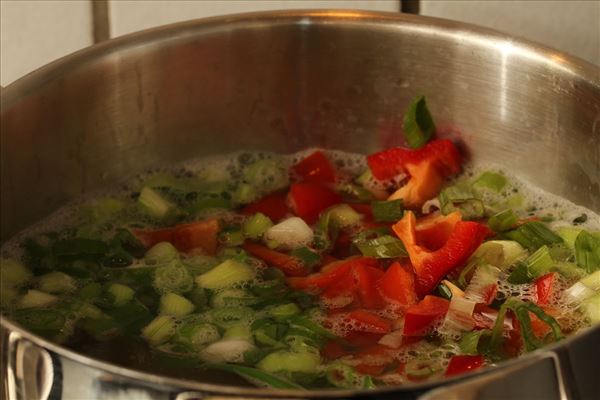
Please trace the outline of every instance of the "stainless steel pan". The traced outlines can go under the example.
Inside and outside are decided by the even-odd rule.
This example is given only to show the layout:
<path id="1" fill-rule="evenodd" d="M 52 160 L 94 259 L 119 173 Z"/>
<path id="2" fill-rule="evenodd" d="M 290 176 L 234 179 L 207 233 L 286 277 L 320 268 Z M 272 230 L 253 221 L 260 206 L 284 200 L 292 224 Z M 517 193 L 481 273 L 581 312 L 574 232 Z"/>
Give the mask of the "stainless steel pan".
<path id="1" fill-rule="evenodd" d="M 443 20 L 398 14 L 345 11 L 296 11 L 236 15 L 181 23 L 128 36 L 86 49 L 49 65 L 13 83 L 1 92 L 1 241 L 75 197 L 118 182 L 141 170 L 194 157 L 243 149 L 291 152 L 310 145 L 365 153 L 398 143 L 403 110 L 415 94 L 425 94 L 441 129 L 458 132 L 475 160 L 498 162 L 541 187 L 600 212 L 600 69 L 574 57 L 519 39 L 477 27 Z M 30 334 L 2 316 L 3 380 L 5 394 L 10 398 L 154 398 L 159 399 L 222 398 L 231 396 L 262 397 L 308 397 L 309 393 L 294 393 L 211 383 L 203 375 L 192 381 L 159 376 L 93 359 Z M 594 398 L 600 393 L 600 327 L 550 348 L 503 364 L 498 368 L 446 381 L 384 388 L 376 391 L 314 391 L 310 397 L 353 397 L 446 399 L 489 398 Z"/>

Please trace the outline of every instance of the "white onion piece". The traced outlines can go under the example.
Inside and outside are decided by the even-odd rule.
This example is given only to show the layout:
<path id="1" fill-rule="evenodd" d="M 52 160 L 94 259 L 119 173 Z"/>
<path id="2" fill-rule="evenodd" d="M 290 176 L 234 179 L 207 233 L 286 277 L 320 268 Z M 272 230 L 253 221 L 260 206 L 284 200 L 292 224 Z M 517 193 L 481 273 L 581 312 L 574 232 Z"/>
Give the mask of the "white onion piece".
<path id="1" fill-rule="evenodd" d="M 469 331 L 473 329 L 474 323 L 472 316 L 475 306 L 477 302 L 463 297 L 453 296 L 450 303 L 449 309 L 444 320 L 442 328 L 443 331 Z"/>
<path id="2" fill-rule="evenodd" d="M 249 350 L 253 349 L 255 346 L 246 340 L 240 339 L 233 339 L 229 340 L 222 340 L 211 344 L 205 348 L 200 353 L 200 357 L 203 361 L 216 363 L 221 362 L 226 362 L 239 363 L 244 361 L 244 353 Z"/>
<path id="3" fill-rule="evenodd" d="M 498 268 L 486 265 L 484 265 L 476 268 L 475 272 L 469 284 L 465 290 L 465 298 L 476 302 L 477 303 L 488 303 L 487 294 L 487 290 L 493 285 L 497 284 L 499 276 L 501 272 Z"/>
<path id="4" fill-rule="evenodd" d="M 569 303 L 579 303 L 586 299 L 591 297 L 595 295 L 595 291 L 591 289 L 587 286 L 581 282 L 578 282 L 573 285 L 564 291 L 563 298 Z"/>
<path id="5" fill-rule="evenodd" d="M 401 328 L 400 330 L 396 330 L 389 333 L 383 336 L 377 343 L 391 348 L 396 349 L 402 347 L 403 332 Z"/>
<path id="6" fill-rule="evenodd" d="M 429 214 L 437 210 L 441 210 L 441 206 L 438 198 L 434 198 L 429 200 L 428 200 L 423 204 L 422 209 L 422 213 L 425 214 Z"/>
<path id="7" fill-rule="evenodd" d="M 297 248 L 308 244 L 312 242 L 314 234 L 311 228 L 299 217 L 292 217 L 281 222 L 273 226 L 267 230 L 264 237 L 268 240 L 273 241 L 282 247 L 289 249 Z"/>

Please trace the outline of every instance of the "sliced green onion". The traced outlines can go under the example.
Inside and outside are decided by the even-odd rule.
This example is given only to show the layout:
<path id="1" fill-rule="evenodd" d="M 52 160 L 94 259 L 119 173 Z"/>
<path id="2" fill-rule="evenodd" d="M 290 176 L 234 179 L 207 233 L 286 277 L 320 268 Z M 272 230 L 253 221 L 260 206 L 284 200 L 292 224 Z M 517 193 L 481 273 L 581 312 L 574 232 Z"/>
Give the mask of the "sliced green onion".
<path id="1" fill-rule="evenodd" d="M 249 324 L 241 323 L 240 324 L 236 324 L 229 327 L 224 331 L 223 339 L 242 339 L 247 341 L 252 342 L 253 335 L 252 335 Z"/>
<path id="2" fill-rule="evenodd" d="M 300 247 L 293 250 L 290 255 L 297 258 L 301 260 L 305 267 L 311 268 L 317 265 L 321 262 L 321 256 L 316 252 L 312 250 L 307 247 Z"/>
<path id="3" fill-rule="evenodd" d="M 373 201 L 371 204 L 372 211 L 374 220 L 378 222 L 395 222 L 399 220 L 403 217 L 404 211 L 403 204 L 401 198 L 396 200 L 384 201 Z"/>
<path id="4" fill-rule="evenodd" d="M 484 203 L 478 198 L 470 185 L 466 182 L 460 182 L 441 190 L 439 197 L 442 214 L 447 215 L 457 210 L 461 212 L 462 217 L 466 220 L 483 218 L 485 211 Z"/>
<path id="5" fill-rule="evenodd" d="M 128 286 L 116 283 L 108 285 L 107 291 L 109 295 L 111 295 L 114 300 L 113 303 L 114 306 L 121 306 L 127 303 L 133 299 L 135 291 Z"/>
<path id="6" fill-rule="evenodd" d="M 219 239 L 221 243 L 225 246 L 230 247 L 234 247 L 242 245 L 244 242 L 244 236 L 242 232 L 239 228 L 235 227 L 229 227 L 221 230 L 219 234 Z"/>
<path id="7" fill-rule="evenodd" d="M 593 272 L 600 269 L 600 237 L 597 237 L 585 231 L 581 231 L 577 237 L 574 244 L 577 264 L 583 268 L 589 273 Z"/>
<path id="8" fill-rule="evenodd" d="M 225 307 L 223 308 L 210 310 L 207 315 L 209 321 L 223 328 L 227 328 L 233 325 L 244 323 L 249 324 L 255 315 L 254 311 L 250 308 L 246 307 Z"/>
<path id="9" fill-rule="evenodd" d="M 11 259 L 0 259 L 0 275 L 1 281 L 3 288 L 9 287 L 14 288 L 22 286 L 28 282 L 33 276 L 30 270 L 21 263 Z"/>
<path id="10" fill-rule="evenodd" d="M 288 321 L 291 327 L 297 327 L 308 330 L 321 336 L 326 338 L 332 339 L 337 337 L 328 330 L 319 324 L 315 322 L 310 319 L 303 316 L 296 315 L 296 316 L 291 317 Z"/>
<path id="11" fill-rule="evenodd" d="M 557 234 L 562 238 L 567 247 L 574 251 L 575 248 L 575 242 L 578 236 L 584 229 L 579 228 L 569 227 L 562 227 L 557 230 Z"/>
<path id="12" fill-rule="evenodd" d="M 167 242 L 160 242 L 155 245 L 147 251 L 144 257 L 144 262 L 148 265 L 158 265 L 167 263 L 179 259 L 179 253 L 175 247 L 171 243 Z"/>
<path id="13" fill-rule="evenodd" d="M 154 274 L 153 286 L 157 292 L 162 294 L 171 292 L 174 293 L 185 293 L 190 291 L 193 287 L 194 281 L 192 276 L 187 269 L 181 262 L 174 260 L 168 264 L 157 268 Z"/>
<path id="14" fill-rule="evenodd" d="M 390 235 L 384 235 L 376 238 L 363 240 L 359 239 L 352 242 L 364 256 L 380 258 L 395 258 L 408 256 L 406 250 L 400 240 Z"/>
<path id="15" fill-rule="evenodd" d="M 46 307 L 57 302 L 59 299 L 58 297 L 47 293 L 36 290 L 31 289 L 21 298 L 17 304 L 18 308 L 39 308 Z"/>
<path id="16" fill-rule="evenodd" d="M 435 125 L 432 117 L 427 107 L 425 96 L 418 96 L 412 100 L 404 117 L 404 133 L 408 146 L 412 148 L 419 148 L 425 145 L 432 137 L 435 131 Z"/>
<path id="17" fill-rule="evenodd" d="M 489 218 L 488 223 L 489 227 L 496 232 L 503 232 L 508 230 L 518 222 L 518 218 L 512 209 L 507 209 L 496 214 Z"/>
<path id="18" fill-rule="evenodd" d="M 372 201 L 375 197 L 373 193 L 361 186 L 349 183 L 338 188 L 338 190 L 347 200 L 357 202 L 364 203 Z"/>
<path id="19" fill-rule="evenodd" d="M 487 290 L 498 282 L 501 271 L 497 268 L 489 265 L 480 265 L 475 271 L 468 285 L 465 290 L 465 298 L 481 303 L 487 303 Z"/>
<path id="20" fill-rule="evenodd" d="M 526 223 L 511 231 L 505 233 L 505 236 L 512 240 L 516 241 L 524 247 L 531 251 L 534 251 L 544 245 L 550 245 L 556 243 L 561 243 L 563 242 L 562 238 L 549 229 L 543 222 L 534 221 Z"/>
<path id="21" fill-rule="evenodd" d="M 199 354 L 201 359 L 206 362 L 213 363 L 229 362 L 232 363 L 240 363 L 244 361 L 244 353 L 255 348 L 255 346 L 247 340 L 243 339 L 223 339 L 213 343 L 204 348 Z"/>
<path id="22" fill-rule="evenodd" d="M 264 386 L 277 389 L 286 389 L 305 390 L 302 386 L 277 376 L 255 368 L 245 366 L 220 363 L 218 364 L 206 364 L 205 367 L 224 371 L 234 373 L 250 381 L 251 382 L 260 386 Z"/>
<path id="23" fill-rule="evenodd" d="M 596 295 L 585 300 L 581 303 L 580 307 L 585 314 L 588 320 L 593 324 L 600 324 L 600 293 L 596 294 Z"/>
<path id="24" fill-rule="evenodd" d="M 563 276 L 569 279 L 580 279 L 586 275 L 585 270 L 581 268 L 574 263 L 568 262 L 555 262 L 551 270 L 559 273 Z"/>
<path id="25" fill-rule="evenodd" d="M 247 264 L 231 259 L 229 259 L 220 264 L 209 271 L 197 277 L 196 282 L 199 287 L 215 290 L 217 289 L 221 289 L 254 279 L 255 275 L 255 270 Z"/>
<path id="26" fill-rule="evenodd" d="M 161 219 L 167 216 L 175 207 L 172 203 L 162 197 L 158 192 L 153 189 L 149 187 L 145 187 L 141 190 L 138 202 L 142 209 L 146 212 L 151 216 L 155 218 Z"/>
<path id="27" fill-rule="evenodd" d="M 430 360 L 425 360 L 413 359 L 406 363 L 405 367 L 405 371 L 406 375 L 410 378 L 417 379 L 423 379 L 439 373 L 443 371 L 443 368 L 434 361 Z"/>
<path id="28" fill-rule="evenodd" d="M 276 320 L 279 321 L 283 321 L 287 320 L 291 316 L 299 314 L 301 310 L 295 303 L 289 303 L 281 305 L 275 306 L 268 310 L 268 314 Z"/>
<path id="29" fill-rule="evenodd" d="M 531 282 L 534 278 L 526 262 L 519 262 L 510 274 L 507 279 L 508 282 L 514 284 L 523 284 Z"/>
<path id="30" fill-rule="evenodd" d="M 245 236 L 252 239 L 259 239 L 269 228 L 273 226 L 273 223 L 270 218 L 261 213 L 256 213 L 245 221 L 242 227 L 242 231 Z"/>
<path id="31" fill-rule="evenodd" d="M 113 218 L 121 212 L 125 207 L 124 202 L 115 198 L 108 197 L 106 198 L 98 198 L 84 205 L 81 209 L 82 216 L 88 221 L 97 224 L 101 224 Z"/>
<path id="32" fill-rule="evenodd" d="M 159 345 L 167 341 L 172 337 L 176 330 L 177 325 L 174 317 L 166 315 L 159 315 L 146 326 L 142 330 L 142 337 L 148 341 L 153 346 Z"/>
<path id="33" fill-rule="evenodd" d="M 181 296 L 174 293 L 168 293 L 161 296 L 159 309 L 159 313 L 163 315 L 172 315 L 176 317 L 182 317 L 189 314 L 193 312 L 195 308 L 194 304 L 184 297 Z"/>
<path id="34" fill-rule="evenodd" d="M 581 303 L 582 301 L 595 295 L 597 293 L 586 285 L 579 281 L 574 284 L 563 292 L 563 297 L 568 303 L 575 304 Z"/>
<path id="35" fill-rule="evenodd" d="M 77 287 L 76 282 L 72 277 L 62 272 L 55 271 L 46 274 L 38 278 L 37 286 L 42 292 L 58 294 L 56 293 L 69 293 L 75 291 Z"/>
<path id="36" fill-rule="evenodd" d="M 491 335 L 491 331 L 488 329 L 482 329 L 484 330 L 473 331 L 465 333 L 461 339 L 459 343 L 459 347 L 462 353 L 467 354 L 480 354 L 480 342 L 484 337 L 488 337 Z"/>
<path id="37" fill-rule="evenodd" d="M 491 171 L 486 171 L 479 176 L 473 183 L 473 186 L 478 189 L 488 189 L 493 191 L 497 193 L 500 193 L 507 183 L 506 177 L 500 173 Z"/>
<path id="38" fill-rule="evenodd" d="M 235 191 L 232 195 L 232 199 L 233 203 L 237 205 L 241 205 L 248 204 L 256 200 L 260 197 L 260 194 L 255 187 L 249 184 L 245 183 L 240 183 L 237 187 Z"/>
<path id="39" fill-rule="evenodd" d="M 452 293 L 450 289 L 444 284 L 439 284 L 437 287 L 436 292 L 442 297 L 449 300 L 452 298 Z"/>
<path id="40" fill-rule="evenodd" d="M 247 290 L 238 288 L 229 288 L 216 292 L 211 299 L 211 305 L 213 308 L 232 307 L 248 305 L 255 303 L 257 301 L 256 297 L 251 294 Z"/>
<path id="41" fill-rule="evenodd" d="M 600 271 L 596 271 L 584 277 L 579 281 L 584 284 L 593 290 L 597 292 L 600 291 Z"/>
<path id="42" fill-rule="evenodd" d="M 471 260 L 481 259 L 482 260 L 489 264 L 504 270 L 517 261 L 525 259 L 527 252 L 518 242 L 506 240 L 490 240 L 492 241 L 487 241 L 480 245 L 471 258 Z"/>
<path id="43" fill-rule="evenodd" d="M 537 250 L 522 263 L 521 262 L 508 277 L 508 282 L 518 284 L 526 283 L 550 271 L 554 264 L 554 261 L 550 255 L 549 248 L 545 245 Z"/>
<path id="44" fill-rule="evenodd" d="M 261 159 L 247 166 L 243 173 L 244 180 L 252 186 L 257 188 L 262 193 L 269 193 L 287 187 L 289 184 L 289 174 L 287 169 L 281 161 L 273 159 Z"/>
<path id="45" fill-rule="evenodd" d="M 335 226 L 342 229 L 351 226 L 356 225 L 362 219 L 362 215 L 357 212 L 351 207 L 347 204 L 341 204 L 333 207 L 328 210 L 329 215 L 331 223 L 335 224 Z"/>
<path id="46" fill-rule="evenodd" d="M 298 372 L 311 373 L 316 371 L 321 362 L 319 354 L 309 353 L 297 353 L 285 351 L 278 351 L 268 355 L 256 364 L 257 368 L 269 372 L 287 372 L 285 373 Z"/>
<path id="47" fill-rule="evenodd" d="M 185 319 L 175 334 L 173 340 L 177 343 L 182 345 L 190 349 L 198 351 L 208 344 L 218 341 L 221 337 L 218 328 L 214 325 L 206 322 L 196 316 L 192 316 Z"/>

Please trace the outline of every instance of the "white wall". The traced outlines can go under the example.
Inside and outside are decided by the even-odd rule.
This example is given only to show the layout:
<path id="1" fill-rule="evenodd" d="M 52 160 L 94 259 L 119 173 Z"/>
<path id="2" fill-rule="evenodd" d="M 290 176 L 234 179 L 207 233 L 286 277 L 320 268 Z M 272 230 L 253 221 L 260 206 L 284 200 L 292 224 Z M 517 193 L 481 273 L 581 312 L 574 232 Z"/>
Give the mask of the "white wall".
<path id="1" fill-rule="evenodd" d="M 531 0 L 526 1 L 468 0 L 421 0 L 421 14 L 478 24 L 530 39 L 577 56 L 600 66 L 600 1 L 596 0 L 581 1 L 577 0 L 563 1 Z"/>

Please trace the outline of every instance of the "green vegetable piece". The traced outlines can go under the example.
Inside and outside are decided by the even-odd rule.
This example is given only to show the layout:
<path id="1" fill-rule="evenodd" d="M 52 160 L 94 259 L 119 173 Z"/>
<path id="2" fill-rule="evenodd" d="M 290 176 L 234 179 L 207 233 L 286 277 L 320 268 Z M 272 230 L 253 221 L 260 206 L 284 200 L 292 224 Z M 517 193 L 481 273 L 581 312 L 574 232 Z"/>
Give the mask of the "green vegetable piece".
<path id="1" fill-rule="evenodd" d="M 293 250 L 290 255 L 297 258 L 301 260 L 305 267 L 309 268 L 313 267 L 321 262 L 321 258 L 320 254 L 312 250 L 307 247 L 300 247 Z"/>
<path id="2" fill-rule="evenodd" d="M 396 200 L 384 201 L 374 201 L 371 203 L 371 207 L 373 215 L 375 221 L 380 222 L 395 222 L 399 220 L 403 217 L 404 211 L 403 204 L 401 198 Z"/>
<path id="3" fill-rule="evenodd" d="M 116 323 L 119 329 L 122 333 L 134 335 L 139 333 L 140 330 L 151 321 L 153 317 L 147 308 L 140 301 L 135 300 L 135 299 L 119 307 L 115 307 L 106 311 L 106 314 L 110 316 Z"/>
<path id="4" fill-rule="evenodd" d="M 149 343 L 154 346 L 156 346 L 166 342 L 174 335 L 177 327 L 176 320 L 173 316 L 165 315 L 159 315 L 146 326 L 142 330 L 142 337 Z"/>
<path id="5" fill-rule="evenodd" d="M 478 189 L 483 190 L 489 189 L 490 190 L 497 193 L 500 193 L 507 183 L 507 179 L 503 174 L 496 172 L 490 171 L 486 171 L 479 176 L 473 183 L 473 186 Z"/>
<path id="6" fill-rule="evenodd" d="M 232 195 L 232 201 L 237 205 L 242 205 L 250 203 L 256 200 L 260 197 L 260 193 L 258 193 L 256 188 L 250 184 L 242 183 L 237 186 L 237 188 Z"/>
<path id="7" fill-rule="evenodd" d="M 178 261 L 172 261 L 165 266 L 158 267 L 155 271 L 154 275 L 153 286 L 157 292 L 163 294 L 171 292 L 174 293 L 186 293 L 193 289 L 194 283 L 193 277 L 182 263 Z"/>
<path id="8" fill-rule="evenodd" d="M 101 296 L 102 292 L 102 284 L 95 282 L 83 286 L 78 294 L 78 297 L 83 300 L 94 300 Z"/>
<path id="9" fill-rule="evenodd" d="M 408 146 L 415 149 L 424 146 L 432 137 L 435 131 L 435 125 L 432 117 L 427 107 L 426 101 L 424 96 L 418 96 L 412 100 L 404 117 L 404 133 Z"/>
<path id="10" fill-rule="evenodd" d="M 225 308 L 214 309 L 209 311 L 206 316 L 209 321 L 225 329 L 236 324 L 249 324 L 255 316 L 254 312 L 251 308 L 245 307 L 223 307 Z"/>
<path id="11" fill-rule="evenodd" d="M 211 299 L 211 304 L 213 308 L 233 307 L 249 305 L 254 303 L 257 301 L 256 297 L 244 289 L 234 288 L 229 288 L 216 292 Z"/>
<path id="12" fill-rule="evenodd" d="M 284 372 L 288 373 L 295 372 L 301 372 L 308 373 L 315 372 L 321 363 L 320 357 L 318 354 L 310 353 L 296 353 L 285 351 L 278 351 L 268 355 L 256 364 L 257 368 L 264 371 L 271 372 Z"/>
<path id="13" fill-rule="evenodd" d="M 39 308 L 46 307 L 55 303 L 60 299 L 58 297 L 47 293 L 32 289 L 27 291 L 27 293 L 21 297 L 17 304 L 18 308 Z"/>
<path id="14" fill-rule="evenodd" d="M 575 248 L 575 242 L 578 236 L 584 229 L 579 228 L 567 227 L 562 227 L 557 230 L 557 234 L 561 237 L 566 245 L 569 249 L 574 250 Z"/>
<path id="15" fill-rule="evenodd" d="M 0 278 L 3 288 L 15 288 L 20 287 L 29 282 L 33 275 L 30 270 L 21 263 L 11 259 L 0 259 Z"/>
<path id="16" fill-rule="evenodd" d="M 574 244 L 577 264 L 583 268 L 589 273 L 593 272 L 600 269 L 600 237 L 595 236 L 586 231 L 581 231 L 577 237 Z"/>
<path id="17" fill-rule="evenodd" d="M 600 324 L 600 293 L 598 293 L 594 296 L 589 298 L 582 301 L 580 308 L 584 313 L 591 324 Z"/>
<path id="18" fill-rule="evenodd" d="M 219 235 L 219 239 L 221 243 L 225 246 L 230 247 L 241 246 L 244 242 L 244 236 L 241 230 L 236 227 L 232 227 L 230 228 L 226 228 L 221 231 Z"/>
<path id="19" fill-rule="evenodd" d="M 56 310 L 44 308 L 29 308 L 25 310 L 20 310 L 15 313 L 14 316 L 15 321 L 35 333 L 45 337 L 53 338 L 60 334 L 63 330 L 67 321 L 63 313 Z"/>
<path id="20" fill-rule="evenodd" d="M 481 330 L 468 332 L 464 334 L 459 343 L 459 347 L 462 353 L 467 354 L 471 354 L 475 355 L 477 354 L 481 354 L 480 347 L 480 343 L 482 339 L 491 336 L 491 330 L 487 329 L 483 329 Z"/>
<path id="21" fill-rule="evenodd" d="M 509 283 L 516 284 L 523 284 L 531 282 L 534 278 L 529 269 L 527 264 L 524 262 L 519 262 L 517 266 L 511 273 L 507 279 Z"/>
<path id="22" fill-rule="evenodd" d="M 414 379 L 423 379 L 442 372 L 442 368 L 439 364 L 434 361 L 430 360 L 425 360 L 413 359 L 408 362 L 405 366 L 405 372 L 408 377 Z"/>
<path id="23" fill-rule="evenodd" d="M 347 204 L 341 204 L 331 207 L 328 211 L 331 224 L 332 223 L 339 228 L 344 228 L 355 225 L 362 219 L 362 215 L 358 213 Z"/>
<path id="24" fill-rule="evenodd" d="M 250 329 L 250 326 L 244 323 L 239 323 L 241 324 L 236 324 L 231 326 L 226 329 L 222 339 L 243 339 L 250 342 L 254 339 Z"/>
<path id="25" fill-rule="evenodd" d="M 555 262 L 551 269 L 551 270 L 559 273 L 563 276 L 569 279 L 580 279 L 586 275 L 586 271 L 578 266 L 574 263 L 568 262 Z"/>
<path id="26" fill-rule="evenodd" d="M 177 331 L 173 339 L 177 343 L 182 345 L 192 350 L 200 350 L 208 344 L 218 341 L 221 337 L 218 328 L 214 325 L 206 322 L 196 316 L 192 316 L 185 319 Z"/>
<path id="27" fill-rule="evenodd" d="M 208 296 L 205 289 L 197 287 L 195 287 L 189 294 L 188 296 L 191 302 L 193 303 L 197 310 L 204 308 L 208 303 Z"/>
<path id="28" fill-rule="evenodd" d="M 390 235 L 384 235 L 376 238 L 363 240 L 359 238 L 354 240 L 353 243 L 364 256 L 380 258 L 393 258 L 404 257 L 408 255 L 402 242 L 398 239 Z"/>
<path id="29" fill-rule="evenodd" d="M 112 283 L 107 287 L 107 292 L 113 299 L 113 305 L 118 307 L 122 306 L 132 300 L 136 291 L 125 285 L 117 283 Z"/>
<path id="30" fill-rule="evenodd" d="M 140 207 L 149 215 L 154 218 L 161 219 L 166 217 L 175 209 L 174 205 L 162 196 L 155 190 L 149 187 L 144 187 L 141 191 L 138 200 Z"/>
<path id="31" fill-rule="evenodd" d="M 242 227 L 242 231 L 245 237 L 253 239 L 259 239 L 269 228 L 273 226 L 273 223 L 270 218 L 261 213 L 256 213 L 245 221 Z"/>
<path id="32" fill-rule="evenodd" d="M 463 218 L 467 220 L 474 219 L 478 219 L 483 217 L 485 213 L 485 208 L 483 203 L 476 195 L 471 185 L 466 182 L 459 182 L 454 185 L 447 187 L 440 192 L 439 198 L 442 214 L 447 215 L 455 211 L 460 211 Z"/>
<path id="33" fill-rule="evenodd" d="M 299 328 L 307 330 L 324 338 L 333 339 L 337 337 L 328 330 L 319 324 L 308 318 L 304 316 L 297 315 L 290 318 L 289 321 L 290 326 Z"/>
<path id="34" fill-rule="evenodd" d="M 375 198 L 374 194 L 370 191 L 361 186 L 354 184 L 348 183 L 338 188 L 338 191 L 343 195 L 345 199 L 351 202 L 367 203 L 373 201 Z"/>
<path id="35" fill-rule="evenodd" d="M 73 278 L 66 274 L 62 272 L 54 271 L 39 277 L 37 281 L 37 287 L 43 292 L 56 294 L 61 293 L 71 293 L 77 289 L 76 282 Z"/>
<path id="36" fill-rule="evenodd" d="M 257 188 L 262 193 L 267 193 L 282 189 L 289 185 L 289 174 L 287 169 L 280 161 L 272 159 L 262 159 L 250 164 L 244 171 L 243 176 L 245 181 L 252 186 Z"/>
<path id="37" fill-rule="evenodd" d="M 255 270 L 247 264 L 231 259 L 225 261 L 209 271 L 201 275 L 196 278 L 196 284 L 200 287 L 214 290 L 221 289 L 252 280 L 255 276 Z"/>
<path id="38" fill-rule="evenodd" d="M 439 284 L 437 287 L 436 291 L 439 295 L 441 297 L 450 300 L 452 297 L 452 293 L 450 289 L 444 284 Z"/>
<path id="39" fill-rule="evenodd" d="M 187 315 L 193 312 L 195 308 L 194 304 L 186 298 L 181 296 L 174 293 L 166 293 L 161 296 L 159 309 L 159 313 L 163 315 L 171 315 L 177 317 L 182 317 Z"/>
<path id="40" fill-rule="evenodd" d="M 84 205 L 81 210 L 83 216 L 86 220 L 95 224 L 101 224 L 106 222 L 117 216 L 125 208 L 125 204 L 120 200 L 115 198 L 107 197 L 105 198 L 101 198 L 95 199 Z"/>
<path id="41" fill-rule="evenodd" d="M 281 305 L 275 306 L 268 310 L 268 314 L 276 320 L 279 321 L 284 321 L 288 319 L 288 318 L 301 312 L 300 308 L 294 303 L 289 303 Z"/>
<path id="42" fill-rule="evenodd" d="M 589 288 L 597 292 L 600 291 L 600 271 L 596 271 L 580 279 L 580 282 Z"/>
<path id="43" fill-rule="evenodd" d="M 252 383 L 262 386 L 278 389 L 282 389 L 305 390 L 302 386 L 272 374 L 255 368 L 239 365 L 220 363 L 215 363 L 211 364 L 205 364 L 206 368 L 219 370 L 234 373 L 246 379 Z"/>
<path id="44" fill-rule="evenodd" d="M 518 222 L 518 218 L 512 210 L 513 209 L 507 209 L 496 214 L 489 218 L 488 223 L 489 227 L 496 232 L 503 232 L 508 230 Z"/>
<path id="45" fill-rule="evenodd" d="M 530 282 L 534 279 L 550 271 L 554 264 L 554 261 L 550 255 L 549 248 L 544 245 L 528 257 L 523 263 L 519 263 L 517 267 L 508 277 L 508 282 L 516 284 L 521 284 Z"/>
<path id="46" fill-rule="evenodd" d="M 150 265 L 156 265 L 165 264 L 174 260 L 179 260 L 179 252 L 171 243 L 167 242 L 159 242 L 147 251 L 144 257 L 145 264 Z"/>
<path id="47" fill-rule="evenodd" d="M 505 233 L 505 236 L 510 239 L 516 241 L 524 247 L 531 251 L 535 251 L 542 246 L 557 243 L 561 243 L 563 242 L 562 238 L 549 229 L 543 222 L 533 221 L 524 224 L 515 229 Z"/>

